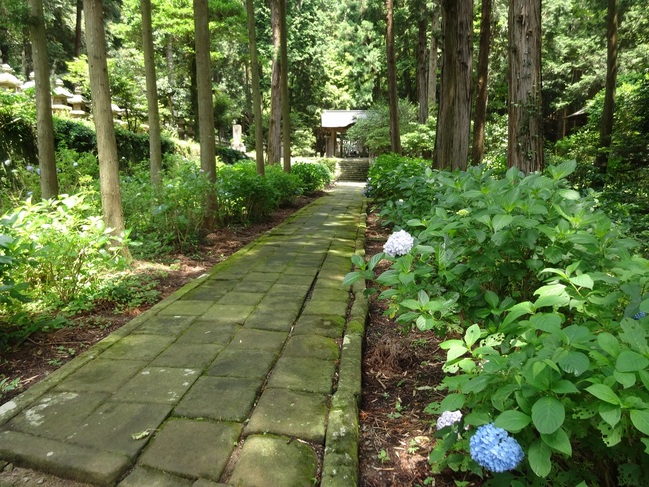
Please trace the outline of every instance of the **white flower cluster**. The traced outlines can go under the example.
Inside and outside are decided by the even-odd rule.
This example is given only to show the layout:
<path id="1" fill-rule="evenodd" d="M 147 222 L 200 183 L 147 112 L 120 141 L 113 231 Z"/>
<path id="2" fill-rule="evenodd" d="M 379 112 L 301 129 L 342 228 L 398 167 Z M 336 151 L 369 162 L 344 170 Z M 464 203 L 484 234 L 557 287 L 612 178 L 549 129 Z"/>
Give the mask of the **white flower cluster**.
<path id="1" fill-rule="evenodd" d="M 392 257 L 405 255 L 414 247 L 414 238 L 409 233 L 404 230 L 401 230 L 390 235 L 387 241 L 384 245 L 383 250 L 386 254 Z"/>
<path id="2" fill-rule="evenodd" d="M 450 426 L 460 421 L 462 417 L 462 412 L 458 410 L 456 411 L 445 411 L 441 414 L 437 420 L 437 425 L 436 423 L 437 431 L 445 427 Z"/>

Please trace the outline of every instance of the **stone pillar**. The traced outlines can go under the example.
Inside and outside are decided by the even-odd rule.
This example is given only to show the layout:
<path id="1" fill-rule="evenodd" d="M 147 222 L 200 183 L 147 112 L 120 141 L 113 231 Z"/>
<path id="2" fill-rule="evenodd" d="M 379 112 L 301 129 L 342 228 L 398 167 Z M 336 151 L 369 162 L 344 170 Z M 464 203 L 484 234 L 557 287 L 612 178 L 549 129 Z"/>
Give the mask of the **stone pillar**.
<path id="1" fill-rule="evenodd" d="M 336 143 L 336 132 L 334 128 L 330 128 L 328 133 L 326 137 L 326 157 L 335 157 Z"/>

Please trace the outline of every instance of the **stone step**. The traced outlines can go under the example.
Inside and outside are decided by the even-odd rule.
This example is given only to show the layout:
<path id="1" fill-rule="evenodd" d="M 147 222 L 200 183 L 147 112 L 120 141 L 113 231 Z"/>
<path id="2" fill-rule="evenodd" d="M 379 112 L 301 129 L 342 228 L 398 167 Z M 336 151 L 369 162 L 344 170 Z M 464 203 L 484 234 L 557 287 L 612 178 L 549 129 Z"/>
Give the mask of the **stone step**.
<path id="1" fill-rule="evenodd" d="M 369 161 L 366 159 L 355 159 L 351 160 L 338 160 L 337 164 L 339 173 L 338 180 L 343 181 L 354 181 L 361 182 L 366 181 L 369 168 Z"/>

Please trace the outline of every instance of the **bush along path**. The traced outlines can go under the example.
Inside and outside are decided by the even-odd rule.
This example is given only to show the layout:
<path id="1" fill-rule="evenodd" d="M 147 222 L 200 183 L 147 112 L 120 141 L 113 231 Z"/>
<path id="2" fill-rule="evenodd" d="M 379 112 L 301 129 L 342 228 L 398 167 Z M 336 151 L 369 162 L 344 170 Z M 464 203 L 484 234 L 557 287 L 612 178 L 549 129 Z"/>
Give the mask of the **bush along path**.
<path id="1" fill-rule="evenodd" d="M 358 405 L 361 383 L 361 343 L 367 309 L 360 287 L 342 288 L 342 278 L 350 269 L 350 256 L 364 248 L 364 203 L 360 185 L 341 183 L 332 193 L 297 212 L 292 218 L 147 311 L 21 395 L 0 406 L 0 460 L 78 481 L 108 486 L 172 485 L 177 486 L 241 485 L 246 486 L 356 485 L 358 473 Z"/>

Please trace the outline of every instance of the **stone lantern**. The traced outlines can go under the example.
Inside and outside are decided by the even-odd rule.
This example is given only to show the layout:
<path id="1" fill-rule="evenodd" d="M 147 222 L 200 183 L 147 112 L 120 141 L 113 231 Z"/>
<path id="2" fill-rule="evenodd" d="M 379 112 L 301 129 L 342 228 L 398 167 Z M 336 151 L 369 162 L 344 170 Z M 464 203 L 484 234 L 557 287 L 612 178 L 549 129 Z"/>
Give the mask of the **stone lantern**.
<path id="1" fill-rule="evenodd" d="M 35 87 L 35 73 L 32 71 L 29 76 L 29 80 L 24 83 L 21 87 L 21 89 L 23 92 L 29 89 L 34 89 Z"/>
<path id="2" fill-rule="evenodd" d="M 52 93 L 52 110 L 55 111 L 65 113 L 69 113 L 72 109 L 67 103 L 68 98 L 72 97 L 73 95 L 70 91 L 65 88 L 62 80 L 56 78 L 54 89 Z"/>
<path id="3" fill-rule="evenodd" d="M 70 116 L 77 118 L 84 118 L 87 114 L 88 100 L 82 96 L 80 87 L 76 87 L 74 95 L 67 99 L 67 102 L 72 108 L 70 112 Z"/>
<path id="4" fill-rule="evenodd" d="M 20 87 L 22 83 L 18 79 L 13 73 L 13 69 L 7 64 L 2 64 L 0 67 L 0 88 L 13 92 L 18 92 Z"/>

